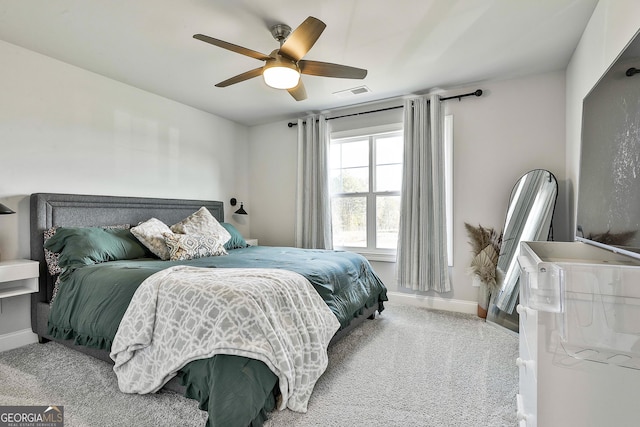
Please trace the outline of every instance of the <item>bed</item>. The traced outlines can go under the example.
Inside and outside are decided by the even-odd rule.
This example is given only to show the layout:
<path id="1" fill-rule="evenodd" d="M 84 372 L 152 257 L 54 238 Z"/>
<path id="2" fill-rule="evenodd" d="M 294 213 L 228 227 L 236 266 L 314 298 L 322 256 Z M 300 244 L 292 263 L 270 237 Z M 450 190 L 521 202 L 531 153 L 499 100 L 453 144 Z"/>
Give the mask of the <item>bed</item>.
<path id="1" fill-rule="evenodd" d="M 305 250 L 291 248 L 247 247 L 228 250 L 225 256 L 199 258 L 182 262 L 158 260 L 146 254 L 139 259 L 112 261 L 79 268 L 67 276 L 53 303 L 55 279 L 47 269 L 44 247 L 44 232 L 54 227 L 110 227 L 123 224 L 135 225 L 155 217 L 166 224 L 176 224 L 204 206 L 220 223 L 224 223 L 223 202 L 214 201 L 124 197 L 88 195 L 37 193 L 31 195 L 31 258 L 40 262 L 39 292 L 32 294 L 32 328 L 42 342 L 53 340 L 111 363 L 110 350 L 117 327 L 136 289 L 155 273 L 173 270 L 226 269 L 225 273 L 249 269 L 267 269 L 282 270 L 306 277 L 339 321 L 339 329 L 331 339 L 333 343 L 359 324 L 384 309 L 383 302 L 387 300 L 386 289 L 364 258 L 350 252 Z M 218 354 L 189 362 L 164 387 L 199 401 L 201 409 L 209 412 L 208 426 L 260 426 L 282 397 L 278 386 L 278 377 L 263 361 L 235 354 Z M 84 315 L 101 312 L 95 319 L 80 316 L 70 309 L 72 298 L 79 298 L 77 292 L 100 295 L 115 275 L 127 272 L 126 292 L 118 292 L 119 299 L 82 303 Z M 84 333 L 79 326 L 89 324 L 101 329 Z M 339 264 L 345 264 L 346 273 L 339 273 L 332 269 Z"/>

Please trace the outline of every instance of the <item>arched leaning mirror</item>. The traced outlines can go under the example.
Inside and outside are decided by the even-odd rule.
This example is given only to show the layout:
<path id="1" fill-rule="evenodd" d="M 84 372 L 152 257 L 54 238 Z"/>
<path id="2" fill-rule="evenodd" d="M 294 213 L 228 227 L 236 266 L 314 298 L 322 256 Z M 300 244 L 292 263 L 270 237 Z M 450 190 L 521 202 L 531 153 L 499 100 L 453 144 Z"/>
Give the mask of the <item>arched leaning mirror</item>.
<path id="1" fill-rule="evenodd" d="M 517 181 L 512 190 L 505 219 L 503 239 L 497 264 L 498 290 L 491 297 L 487 317 L 487 321 L 495 323 L 517 332 L 518 328 L 518 316 L 514 309 L 518 300 L 519 288 L 519 268 L 517 259 L 521 241 L 549 240 L 552 220 L 558 189 L 556 177 L 550 172 L 542 169 L 536 169 L 525 174 Z"/>

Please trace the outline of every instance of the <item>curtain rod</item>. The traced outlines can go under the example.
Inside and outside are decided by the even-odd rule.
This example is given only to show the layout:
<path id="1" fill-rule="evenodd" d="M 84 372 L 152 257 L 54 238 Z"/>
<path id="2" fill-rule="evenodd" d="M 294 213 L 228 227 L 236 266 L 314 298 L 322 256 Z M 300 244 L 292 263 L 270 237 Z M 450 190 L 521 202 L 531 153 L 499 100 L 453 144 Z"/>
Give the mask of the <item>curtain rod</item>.
<path id="1" fill-rule="evenodd" d="M 339 116 L 331 117 L 324 119 L 327 121 L 347 117 L 368 114 L 401 108 L 405 107 L 402 104 L 397 106 L 389 107 L 385 108 L 362 112 L 343 115 Z M 457 99 L 461 102 L 461 98 L 472 96 L 480 97 L 483 93 L 482 89 L 477 89 L 476 91 L 464 94 L 456 95 L 448 97 L 444 97 L 439 100 L 444 101 L 452 99 Z M 288 127 L 290 128 L 298 124 L 293 122 L 288 122 Z"/>

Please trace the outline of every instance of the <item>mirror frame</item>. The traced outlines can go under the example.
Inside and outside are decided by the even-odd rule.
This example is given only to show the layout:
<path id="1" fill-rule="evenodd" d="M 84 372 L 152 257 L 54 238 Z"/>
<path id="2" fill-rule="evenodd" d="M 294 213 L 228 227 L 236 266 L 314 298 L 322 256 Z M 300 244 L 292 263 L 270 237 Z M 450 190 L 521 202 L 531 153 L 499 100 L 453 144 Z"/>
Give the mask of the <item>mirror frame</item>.
<path id="1" fill-rule="evenodd" d="M 519 328 L 518 316 L 514 309 L 518 301 L 520 272 L 517 259 L 522 241 L 548 240 L 552 235 L 552 221 L 558 194 L 558 184 L 555 175 L 546 169 L 534 169 L 521 176 L 516 182 L 511 191 L 505 221 L 503 238 L 497 265 L 498 289 L 492 293 L 487 316 L 487 321 L 495 323 L 517 332 Z M 545 181 L 553 184 L 546 190 Z"/>

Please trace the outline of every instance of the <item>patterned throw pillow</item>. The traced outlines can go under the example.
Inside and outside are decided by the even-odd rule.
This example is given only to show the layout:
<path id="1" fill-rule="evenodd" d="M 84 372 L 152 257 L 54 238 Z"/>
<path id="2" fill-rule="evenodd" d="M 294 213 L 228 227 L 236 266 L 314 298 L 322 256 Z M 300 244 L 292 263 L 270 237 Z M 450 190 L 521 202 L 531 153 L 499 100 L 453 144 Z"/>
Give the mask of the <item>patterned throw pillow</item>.
<path id="1" fill-rule="evenodd" d="M 59 291 L 60 287 L 60 283 L 61 281 L 60 276 L 57 276 L 54 283 L 54 288 L 52 294 L 51 300 L 50 300 L 49 304 L 52 305 Z"/>
<path id="2" fill-rule="evenodd" d="M 183 220 L 171 226 L 171 231 L 175 233 L 186 234 L 200 234 L 210 236 L 215 238 L 223 245 L 231 238 L 230 234 L 213 216 L 206 207 L 201 207 L 200 209 Z"/>
<path id="3" fill-rule="evenodd" d="M 226 255 L 227 253 L 220 241 L 211 235 L 195 234 L 164 233 L 164 238 L 170 254 L 170 260 L 186 260 L 204 257 Z"/>
<path id="4" fill-rule="evenodd" d="M 161 221 L 156 218 L 152 218 L 141 223 L 135 227 L 131 228 L 131 233 L 145 246 L 154 254 L 163 260 L 168 260 L 170 257 L 169 251 L 165 242 L 164 234 L 173 234 L 170 228 Z"/>
<path id="5" fill-rule="evenodd" d="M 50 275 L 54 276 L 60 274 L 62 271 L 59 265 L 59 254 L 51 251 L 45 248 L 44 251 L 46 264 Z M 55 235 L 55 233 L 59 227 L 55 226 L 44 231 L 44 244 L 51 238 Z"/>

